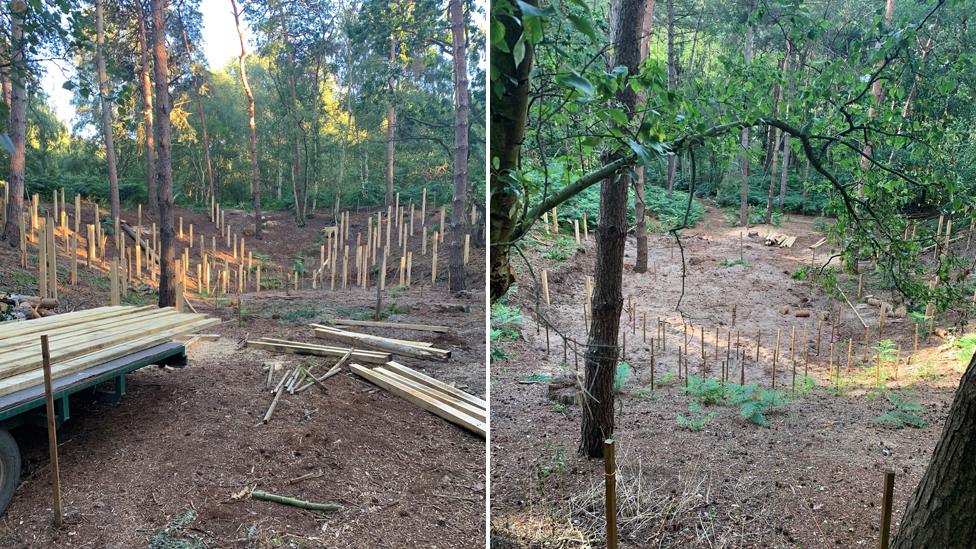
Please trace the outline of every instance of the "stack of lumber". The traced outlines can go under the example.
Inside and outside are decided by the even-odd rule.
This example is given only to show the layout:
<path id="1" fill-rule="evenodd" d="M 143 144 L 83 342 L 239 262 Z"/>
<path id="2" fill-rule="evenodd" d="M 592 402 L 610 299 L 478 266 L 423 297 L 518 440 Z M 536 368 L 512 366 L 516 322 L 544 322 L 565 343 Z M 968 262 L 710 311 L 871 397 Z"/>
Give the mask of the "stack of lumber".
<path id="1" fill-rule="evenodd" d="M 790 248 L 795 244 L 797 237 L 795 236 L 791 236 L 781 233 L 776 233 L 770 232 L 765 237 L 765 246 L 777 246 L 781 248 L 785 247 Z"/>
<path id="2" fill-rule="evenodd" d="M 383 351 L 403 356 L 424 359 L 439 360 L 443 361 L 450 358 L 452 352 L 442 349 L 434 348 L 431 343 L 388 338 L 356 332 L 319 324 L 310 324 L 315 330 L 316 337 L 340 342 L 360 348 L 365 348 Z"/>
<path id="3" fill-rule="evenodd" d="M 351 350 L 347 347 L 330 346 L 265 337 L 254 340 L 248 340 L 245 344 L 249 347 L 277 352 L 302 355 L 327 356 L 336 356 L 341 357 Z M 353 349 L 352 348 L 351 359 L 374 364 L 383 364 L 392 359 L 390 353 L 365 350 Z"/>
<path id="4" fill-rule="evenodd" d="M 376 385 L 448 421 L 471 431 L 482 437 L 486 437 L 487 403 L 483 400 L 433 378 L 394 362 L 389 362 L 384 366 L 371 369 L 357 364 L 350 364 L 350 370 L 354 373 Z"/>
<path id="5" fill-rule="evenodd" d="M 197 314 L 182 314 L 171 308 L 113 306 L 74 312 L 33 320 L 0 324 L 0 396 L 41 383 L 43 378 L 40 335 L 45 334 L 49 336 L 52 377 L 57 378 L 167 342 L 178 336 L 218 324 L 220 320 Z"/>

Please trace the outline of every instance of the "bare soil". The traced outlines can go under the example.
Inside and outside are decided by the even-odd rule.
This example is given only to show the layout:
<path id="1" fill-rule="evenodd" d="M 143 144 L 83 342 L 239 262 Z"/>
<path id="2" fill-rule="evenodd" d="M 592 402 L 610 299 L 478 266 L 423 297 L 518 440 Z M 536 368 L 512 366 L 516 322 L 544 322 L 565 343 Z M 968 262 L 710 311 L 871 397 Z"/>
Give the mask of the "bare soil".
<path id="1" fill-rule="evenodd" d="M 616 428 L 621 544 L 626 547 L 869 547 L 877 544 L 883 472 L 895 471 L 894 529 L 937 441 L 964 366 L 950 342 L 933 335 L 920 341 L 919 352 L 913 355 L 914 322 L 909 318 L 886 318 L 883 337 L 902 349 L 896 377 L 893 360 L 884 363 L 882 382 L 878 383 L 875 357 L 880 307 L 858 303 L 858 311 L 871 328 L 867 362 L 863 360 L 863 328 L 848 305 L 829 296 L 822 286 L 790 276 L 812 261 L 818 269 L 832 254 L 829 243 L 814 251 L 809 248 L 822 237 L 813 218 L 792 216 L 779 227 L 756 227 L 754 237 L 729 224 L 720 210 L 708 206 L 704 219 L 681 238 L 685 262 L 683 297 L 681 251 L 669 235 L 649 238 L 650 272 L 634 274 L 635 242 L 630 238 L 625 256 L 624 304 L 637 303 L 634 323 L 625 311 L 620 328 L 626 335 L 626 360 L 633 370 L 617 400 Z M 586 339 L 583 307 L 584 275 L 593 273 L 593 238 L 564 261 L 553 253 L 552 238 L 539 229 L 530 236 L 527 257 L 535 273 L 547 269 L 552 305 L 541 304 L 541 323 L 534 311 L 538 296 L 525 264 L 517 265 L 518 289 L 507 297 L 508 305 L 522 308 L 521 338 L 491 343 L 509 357 L 493 361 L 490 373 L 492 391 L 491 538 L 494 547 L 599 547 L 604 545 L 603 461 L 577 458 L 581 409 L 549 400 L 547 384 L 539 376 L 565 377 L 582 370 Z M 787 403 L 769 413 L 767 428 L 745 421 L 734 406 L 703 406 L 702 413 L 716 414 L 697 432 L 678 424 L 676 415 L 695 416 L 675 371 L 687 324 L 690 374 L 720 378 L 732 329 L 730 380 L 772 388 L 772 359 L 778 330 L 781 338 L 776 389 L 786 392 Z M 894 409 L 892 394 L 922 405 L 925 428 L 890 428 L 875 421 L 878 416 Z M 795 355 L 798 380 L 803 382 L 803 324 L 808 329 L 809 374 L 818 387 L 794 396 L 790 340 L 792 326 L 798 328 Z M 650 389 L 651 338 L 656 337 L 657 318 L 666 323 L 666 349 L 655 348 L 656 388 Z M 766 247 L 762 238 L 769 229 L 798 237 L 793 248 Z M 897 304 L 894 296 L 877 288 L 881 280 L 869 273 L 863 291 Z M 839 273 L 840 287 L 855 301 L 858 280 Z M 852 371 L 846 374 L 847 339 L 853 339 Z M 736 361 L 736 339 L 740 339 L 746 360 Z M 704 328 L 707 359 L 703 367 L 700 329 Z M 818 354 L 816 340 L 820 317 L 825 319 Z M 829 375 L 831 338 L 834 343 L 834 376 Z M 761 330 L 760 360 L 755 361 L 757 338 Z M 648 329 L 645 343 L 642 320 L 646 314 Z M 795 316 L 797 311 L 810 312 L 810 318 Z"/>
<path id="2" fill-rule="evenodd" d="M 376 290 L 374 289 L 272 291 L 243 295 L 240 309 L 227 299 L 190 300 L 198 311 L 223 318 L 225 323 L 209 331 L 223 336 L 215 342 L 199 342 L 188 351 L 189 366 L 175 371 L 148 366 L 128 376 L 128 394 L 118 404 L 105 404 L 80 396 L 72 401 L 72 417 L 58 432 L 65 525 L 59 531 L 52 528 L 47 439 L 44 429 L 20 428 L 13 432 L 23 451 L 23 480 L 7 512 L 0 517 L 0 547 L 141 547 L 189 508 L 196 518 L 169 537 L 196 541 L 208 547 L 480 547 L 485 544 L 485 441 L 347 372 L 326 380 L 327 392 L 315 387 L 297 395 L 284 395 L 269 425 L 260 424 L 273 396 L 265 387 L 264 361 L 278 360 L 291 367 L 301 363 L 323 373 L 336 359 L 273 354 L 245 347 L 245 339 L 264 336 L 313 341 L 308 323 L 321 319 L 367 315 L 376 303 Z M 485 397 L 484 274 L 484 249 L 473 248 L 467 294 L 452 296 L 443 281 L 430 287 L 429 254 L 414 270 L 414 287 L 404 290 L 389 285 L 383 302 L 390 320 L 451 326 L 449 334 L 371 329 L 381 336 L 427 340 L 454 352 L 449 362 L 397 361 L 478 395 Z M 268 256 L 268 273 L 289 271 L 297 254 L 305 257 L 307 266 L 317 265 L 319 231 L 333 220 L 320 213 L 303 228 L 294 227 L 291 212 L 270 212 L 264 241 L 248 238 L 248 247 Z M 80 284 L 60 287 L 61 312 L 109 304 L 105 276 L 80 267 Z M 0 290 L 37 294 L 35 269 L 20 270 L 14 250 L 0 245 Z M 318 502 L 339 502 L 344 507 L 336 513 L 320 513 L 239 496 L 253 488 Z M 186 230 L 192 221 L 196 238 L 218 234 L 204 213 L 181 210 Z M 130 291 L 129 303 L 154 303 L 155 293 Z M 246 213 L 228 211 L 227 222 L 236 228 L 245 225 Z M 352 234 L 366 223 L 366 213 L 352 215 Z M 135 213 L 127 210 L 123 216 L 134 223 Z M 419 237 L 411 245 L 420 257 Z M 437 224 L 432 212 L 427 225 Z"/>

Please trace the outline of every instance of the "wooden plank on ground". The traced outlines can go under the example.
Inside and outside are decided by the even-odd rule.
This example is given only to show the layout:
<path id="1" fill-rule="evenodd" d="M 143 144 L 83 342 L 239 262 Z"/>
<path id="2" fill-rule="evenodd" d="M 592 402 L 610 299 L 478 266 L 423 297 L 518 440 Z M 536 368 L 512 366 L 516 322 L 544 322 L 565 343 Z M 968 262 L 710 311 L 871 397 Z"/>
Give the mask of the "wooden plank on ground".
<path id="1" fill-rule="evenodd" d="M 298 342 L 286 342 L 262 340 L 249 340 L 245 343 L 250 347 L 291 354 L 321 356 L 342 356 L 349 350 L 344 348 L 310 345 L 302 344 Z M 360 361 L 369 363 L 380 364 L 387 362 L 393 357 L 388 353 L 378 353 L 371 351 L 354 351 L 352 356 Z"/>
<path id="2" fill-rule="evenodd" d="M 400 355 L 409 357 L 434 360 L 447 360 L 450 356 L 450 351 L 424 347 L 417 347 L 394 342 L 372 336 L 325 327 L 315 329 L 315 336 L 320 338 L 327 339 L 359 347 L 364 347 L 381 350 Z"/>
<path id="3" fill-rule="evenodd" d="M 427 395 L 382 375 L 378 375 L 368 368 L 357 364 L 350 364 L 350 370 L 374 384 L 448 421 L 471 431 L 482 437 L 486 437 L 486 425 L 478 420 Z"/>
<path id="4" fill-rule="evenodd" d="M 487 422 L 487 414 L 486 410 L 456 398 L 449 394 L 427 385 L 422 384 L 393 372 L 382 367 L 378 367 L 371 370 L 377 374 L 382 375 L 393 381 L 400 383 L 417 391 L 425 394 L 482 422 Z"/>
<path id="5" fill-rule="evenodd" d="M 127 306 L 117 306 L 115 307 L 104 307 L 67 313 L 25 321 L 12 321 L 0 323 L 0 339 L 28 334 L 38 334 L 56 328 L 75 325 L 82 322 L 134 312 L 142 308 Z"/>
<path id="6" fill-rule="evenodd" d="M 378 327 L 381 328 L 392 328 L 419 331 L 426 331 L 443 333 L 451 330 L 446 326 L 429 325 L 409 323 L 374 321 L 353 320 L 343 319 L 336 319 L 329 322 L 332 324 L 342 326 Z"/>
<path id="7" fill-rule="evenodd" d="M 385 368 L 415 381 L 435 388 L 452 395 L 459 399 L 486 410 L 487 408 L 487 402 L 477 397 L 441 381 L 400 364 L 392 361 L 385 364 Z"/>

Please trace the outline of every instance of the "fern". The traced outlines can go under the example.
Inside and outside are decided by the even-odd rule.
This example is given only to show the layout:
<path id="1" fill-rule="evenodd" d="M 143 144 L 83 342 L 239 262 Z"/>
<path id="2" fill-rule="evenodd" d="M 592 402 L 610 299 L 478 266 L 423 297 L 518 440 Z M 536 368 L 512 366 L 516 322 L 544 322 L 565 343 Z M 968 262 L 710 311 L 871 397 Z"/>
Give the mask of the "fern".
<path id="1" fill-rule="evenodd" d="M 724 402 L 728 392 L 734 384 L 724 384 L 717 379 L 709 378 L 703 378 L 692 375 L 688 377 L 688 382 L 686 387 L 680 387 L 679 389 L 686 392 L 691 396 L 706 405 L 720 404 Z"/>
<path id="2" fill-rule="evenodd" d="M 624 361 L 617 363 L 614 380 L 614 392 L 618 394 L 622 392 L 624 384 L 625 384 L 631 373 L 631 367 L 627 362 Z"/>
<path id="3" fill-rule="evenodd" d="M 888 400 L 896 408 L 875 418 L 876 423 L 889 426 L 896 429 L 900 429 L 907 425 L 912 427 L 921 428 L 927 427 L 925 421 L 917 414 L 924 411 L 924 407 L 916 402 L 910 401 L 898 393 L 893 392 L 888 394 Z"/>
<path id="4" fill-rule="evenodd" d="M 976 350 L 976 334 L 970 334 L 955 340 L 954 345 L 959 348 L 956 357 L 962 362 L 963 366 L 967 365 L 973 357 Z"/>
<path id="5" fill-rule="evenodd" d="M 695 432 L 701 431 L 710 420 L 715 417 L 716 413 L 714 412 L 703 413 L 700 405 L 695 402 L 689 402 L 689 417 L 679 414 L 676 417 L 676 422 L 681 426 Z"/>

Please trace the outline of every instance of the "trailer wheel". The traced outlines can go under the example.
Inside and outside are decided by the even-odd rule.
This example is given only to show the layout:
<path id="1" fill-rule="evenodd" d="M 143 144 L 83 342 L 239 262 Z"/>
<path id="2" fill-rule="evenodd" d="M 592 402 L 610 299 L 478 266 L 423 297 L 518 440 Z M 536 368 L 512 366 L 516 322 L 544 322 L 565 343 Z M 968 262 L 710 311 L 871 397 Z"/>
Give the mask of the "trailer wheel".
<path id="1" fill-rule="evenodd" d="M 0 430 L 0 516 L 5 511 L 10 502 L 19 483 L 21 471 L 21 464 L 19 448 L 16 442 L 10 434 L 5 430 Z"/>

